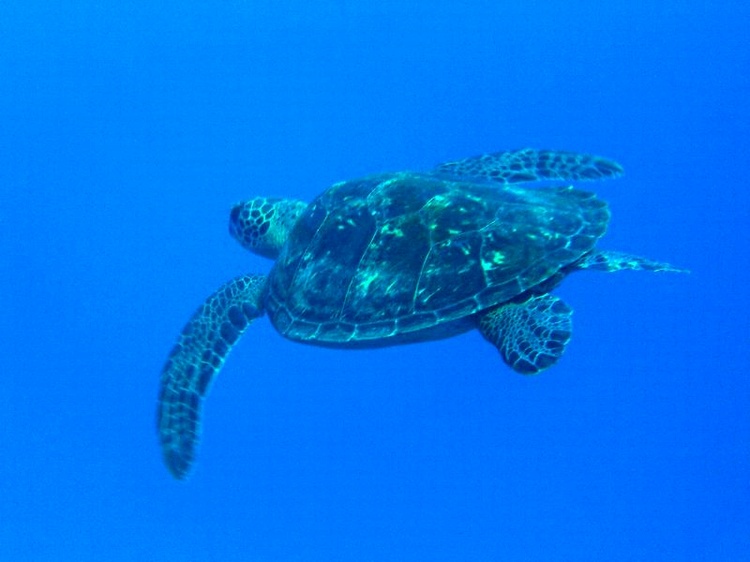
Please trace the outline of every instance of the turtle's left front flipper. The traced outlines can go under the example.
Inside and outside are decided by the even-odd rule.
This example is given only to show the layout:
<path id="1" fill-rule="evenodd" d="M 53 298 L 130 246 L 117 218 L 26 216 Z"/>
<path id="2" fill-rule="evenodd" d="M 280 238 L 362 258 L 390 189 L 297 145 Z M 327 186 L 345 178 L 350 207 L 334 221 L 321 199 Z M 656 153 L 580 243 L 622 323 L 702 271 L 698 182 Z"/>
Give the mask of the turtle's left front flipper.
<path id="1" fill-rule="evenodd" d="M 572 181 L 577 180 L 595 180 L 620 177 L 624 170 L 617 162 L 596 156 L 565 151 L 526 149 L 513 151 L 490 153 L 438 165 L 432 172 L 437 175 L 473 181 L 482 180 L 505 184 L 550 180 Z"/>
<path id="2" fill-rule="evenodd" d="M 222 366 L 232 347 L 252 320 L 263 314 L 263 300 L 267 283 L 266 276 L 250 275 L 237 278 L 227 283 L 205 301 L 185 327 L 162 372 L 157 414 L 157 425 L 165 463 L 174 476 L 181 479 L 187 475 L 192 463 L 200 430 L 200 408 L 211 382 Z"/>

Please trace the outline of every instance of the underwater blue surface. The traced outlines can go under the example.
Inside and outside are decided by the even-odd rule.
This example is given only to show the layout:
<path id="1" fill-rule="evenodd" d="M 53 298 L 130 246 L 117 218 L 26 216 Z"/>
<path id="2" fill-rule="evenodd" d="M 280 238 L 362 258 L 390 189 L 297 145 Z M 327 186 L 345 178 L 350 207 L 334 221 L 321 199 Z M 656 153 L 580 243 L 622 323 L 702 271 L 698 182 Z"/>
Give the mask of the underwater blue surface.
<path id="1" fill-rule="evenodd" d="M 185 560 L 190 561 L 365 560 L 750 560 L 749 192 L 747 166 L 750 150 L 750 9 L 744 1 L 626 2 L 373 1 L 81 2 L 9 1 L 0 6 L 0 359 L 0 560 Z M 444 160 L 528 146 L 590 152 L 619 160 L 627 171 L 621 180 L 585 185 L 610 203 L 614 219 L 601 247 L 637 253 L 691 269 L 691 274 L 576 273 L 555 292 L 575 309 L 573 339 L 559 365 L 531 379 L 513 373 L 477 332 L 438 342 L 375 350 L 341 351 L 299 345 L 280 338 L 265 318 L 253 324 L 232 354 L 206 402 L 204 432 L 195 470 L 187 482 L 175 481 L 161 462 L 154 417 L 160 369 L 181 328 L 204 298 L 231 276 L 268 271 L 271 263 L 246 252 L 226 233 L 230 205 L 256 194 L 310 199 L 333 182 L 386 170 L 427 169 Z"/>

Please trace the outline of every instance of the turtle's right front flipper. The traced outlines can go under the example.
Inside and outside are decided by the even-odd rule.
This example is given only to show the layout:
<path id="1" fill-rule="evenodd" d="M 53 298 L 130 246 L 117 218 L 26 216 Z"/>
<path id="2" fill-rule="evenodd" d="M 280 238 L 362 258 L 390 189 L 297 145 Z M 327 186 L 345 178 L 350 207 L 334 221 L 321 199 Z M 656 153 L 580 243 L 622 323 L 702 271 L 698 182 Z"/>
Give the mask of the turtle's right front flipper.
<path id="1" fill-rule="evenodd" d="M 547 180 L 571 181 L 576 180 L 593 180 L 618 177 L 623 173 L 622 167 L 615 162 L 601 157 L 565 151 L 526 149 L 485 154 L 456 161 L 440 164 L 433 170 L 434 174 L 468 180 L 483 180 L 506 184 Z"/>
<path id="2" fill-rule="evenodd" d="M 213 379 L 220 369 L 233 346 L 252 320 L 263 314 L 263 300 L 267 283 L 266 276 L 250 275 L 234 279 L 224 285 L 199 308 L 183 330 L 178 342 L 171 352 L 162 372 L 157 414 L 157 425 L 165 463 L 175 478 L 185 478 L 191 466 L 200 430 L 200 410 L 202 401 Z"/>

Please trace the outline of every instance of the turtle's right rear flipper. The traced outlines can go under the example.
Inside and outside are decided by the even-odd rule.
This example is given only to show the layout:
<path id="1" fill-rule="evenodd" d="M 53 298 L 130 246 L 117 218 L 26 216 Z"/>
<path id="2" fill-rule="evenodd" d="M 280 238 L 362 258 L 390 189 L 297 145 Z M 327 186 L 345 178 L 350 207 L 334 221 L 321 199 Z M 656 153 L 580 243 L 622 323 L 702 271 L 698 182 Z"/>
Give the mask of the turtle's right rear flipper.
<path id="1" fill-rule="evenodd" d="M 594 180 L 619 177 L 623 172 L 622 166 L 613 161 L 595 156 L 565 151 L 527 149 L 514 151 L 491 153 L 438 165 L 432 172 L 437 175 L 470 181 L 481 180 L 507 184 L 545 180 L 571 181 L 576 180 Z"/>
<path id="2" fill-rule="evenodd" d="M 165 463 L 174 477 L 182 479 L 187 475 L 192 464 L 200 431 L 200 411 L 203 400 L 212 381 L 222 366 L 233 346 L 252 320 L 263 314 L 263 297 L 267 281 L 265 276 L 249 275 L 231 280 L 209 297 L 184 328 L 162 371 L 157 413 L 157 425 Z"/>

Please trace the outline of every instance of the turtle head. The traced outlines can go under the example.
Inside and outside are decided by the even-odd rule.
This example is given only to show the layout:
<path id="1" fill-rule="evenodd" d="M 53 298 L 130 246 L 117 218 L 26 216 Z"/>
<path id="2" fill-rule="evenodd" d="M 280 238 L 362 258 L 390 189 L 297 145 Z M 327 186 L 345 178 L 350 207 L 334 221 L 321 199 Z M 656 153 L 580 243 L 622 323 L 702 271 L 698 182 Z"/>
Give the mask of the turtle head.
<path id="1" fill-rule="evenodd" d="M 297 220 L 307 206 L 304 202 L 296 200 L 258 197 L 235 205 L 231 210 L 229 226 L 230 234 L 239 241 L 242 246 L 259 255 L 272 259 L 276 259 Z"/>

